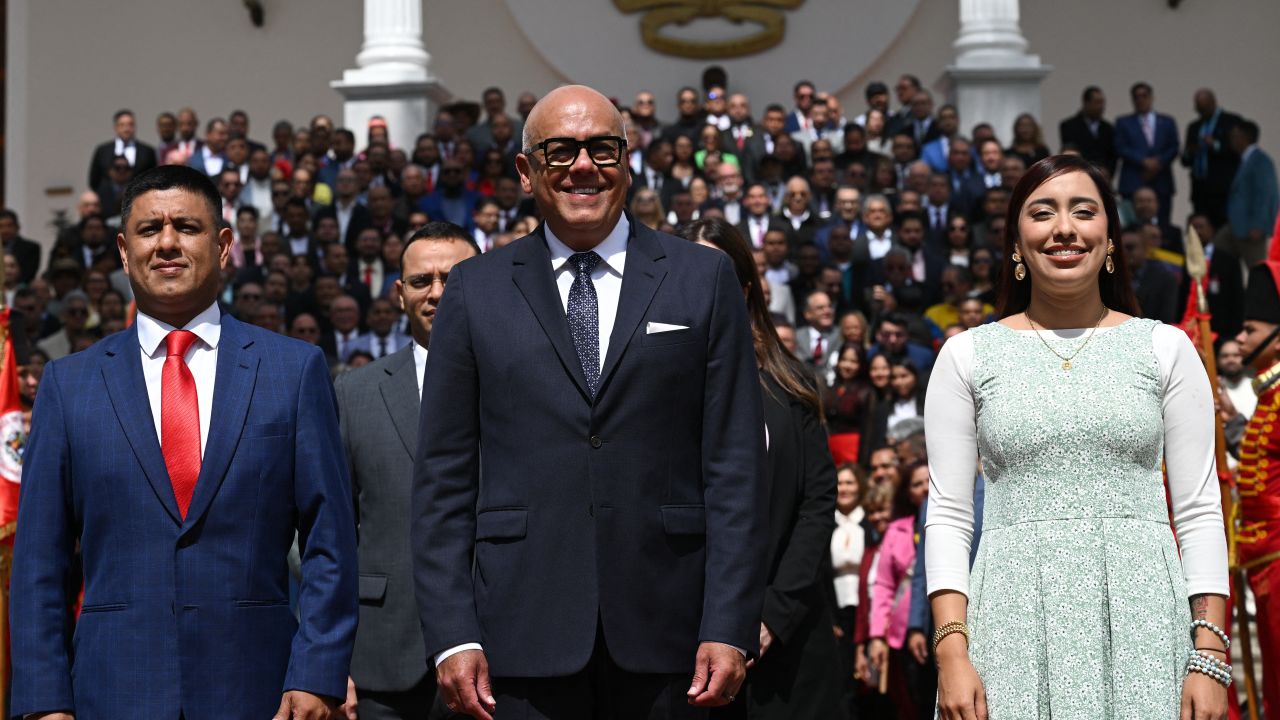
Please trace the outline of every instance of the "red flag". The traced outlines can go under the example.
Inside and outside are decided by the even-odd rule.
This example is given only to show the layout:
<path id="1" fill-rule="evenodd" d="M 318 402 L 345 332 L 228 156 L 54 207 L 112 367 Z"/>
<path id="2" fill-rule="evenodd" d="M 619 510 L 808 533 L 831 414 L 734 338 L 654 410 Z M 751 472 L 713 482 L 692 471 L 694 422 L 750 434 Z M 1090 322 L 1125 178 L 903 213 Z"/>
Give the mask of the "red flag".
<path id="1" fill-rule="evenodd" d="M 1201 348 L 1199 319 L 1203 318 L 1208 320 L 1211 316 L 1207 313 L 1201 314 L 1198 308 L 1198 300 L 1195 281 L 1193 280 L 1188 284 L 1189 290 L 1185 311 L 1179 326 L 1189 337 L 1196 348 Z M 1207 292 L 1209 278 L 1205 277 L 1199 281 Z M 1212 333 L 1211 341 L 1216 340 L 1216 333 Z"/>
<path id="2" fill-rule="evenodd" d="M 2 359 L 0 363 L 0 540 L 11 541 L 17 514 L 22 465 L 22 454 L 25 447 L 27 436 L 19 390 L 17 363 L 9 332 L 10 311 L 4 308 L 0 313 L 0 330 L 3 334 L 4 344 Z"/>

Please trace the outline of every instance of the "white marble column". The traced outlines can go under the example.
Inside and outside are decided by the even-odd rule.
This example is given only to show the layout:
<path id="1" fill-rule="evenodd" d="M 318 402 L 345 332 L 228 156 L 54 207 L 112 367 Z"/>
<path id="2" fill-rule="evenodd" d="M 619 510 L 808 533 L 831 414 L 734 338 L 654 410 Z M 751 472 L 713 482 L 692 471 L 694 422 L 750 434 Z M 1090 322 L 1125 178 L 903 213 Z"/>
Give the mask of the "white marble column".
<path id="1" fill-rule="evenodd" d="M 1003 145 L 1011 143 L 1013 120 L 1022 112 L 1029 112 L 1043 124 L 1045 119 L 1040 117 L 1040 83 L 1053 67 L 1042 64 L 1038 55 L 1027 54 L 1028 45 L 1019 28 L 1019 0 L 959 0 L 960 30 L 954 45 L 957 53 L 955 63 L 946 68 L 964 129 L 980 122 L 990 122 Z"/>
<path id="2" fill-rule="evenodd" d="M 329 84 L 345 98 L 343 124 L 355 133 L 358 145 L 362 148 L 369 119 L 377 114 L 386 119 L 392 144 L 411 153 L 415 137 L 429 128 L 433 105 L 450 101 L 450 95 L 429 72 L 430 59 L 422 40 L 422 0 L 364 0 L 364 41 L 356 59 L 356 68 L 345 71 L 342 79 Z"/>

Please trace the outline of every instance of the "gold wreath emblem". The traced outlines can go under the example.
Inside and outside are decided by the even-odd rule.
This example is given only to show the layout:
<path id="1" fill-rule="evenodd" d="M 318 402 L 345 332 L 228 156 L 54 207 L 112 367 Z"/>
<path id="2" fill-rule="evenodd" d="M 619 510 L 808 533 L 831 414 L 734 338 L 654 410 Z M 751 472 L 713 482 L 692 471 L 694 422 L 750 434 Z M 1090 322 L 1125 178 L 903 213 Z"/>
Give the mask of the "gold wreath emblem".
<path id="1" fill-rule="evenodd" d="M 709 59 L 738 57 L 764 51 L 778 45 L 784 37 L 786 22 L 784 11 L 799 7 L 805 0 L 614 0 L 615 6 L 624 13 L 644 12 L 640 23 L 643 42 L 652 49 L 663 54 L 695 59 Z M 672 25 L 684 26 L 696 18 L 711 18 L 722 17 L 736 24 L 749 23 L 759 26 L 759 31 L 742 37 L 725 40 L 685 40 L 664 35 L 662 30 Z"/>

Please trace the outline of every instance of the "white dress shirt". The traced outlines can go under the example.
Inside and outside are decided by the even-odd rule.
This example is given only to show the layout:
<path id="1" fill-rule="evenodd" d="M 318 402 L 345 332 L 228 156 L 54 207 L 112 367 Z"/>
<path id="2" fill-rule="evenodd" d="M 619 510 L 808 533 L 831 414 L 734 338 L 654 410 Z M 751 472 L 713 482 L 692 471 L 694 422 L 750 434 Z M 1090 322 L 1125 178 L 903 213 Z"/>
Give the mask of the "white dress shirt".
<path id="1" fill-rule="evenodd" d="M 362 259 L 358 261 L 359 280 L 367 285 L 372 297 L 376 299 L 382 297 L 382 291 L 385 280 L 385 271 L 380 257 L 371 261 Z M 366 276 L 370 278 L 370 282 L 365 281 Z"/>
<path id="2" fill-rule="evenodd" d="M 218 342 L 220 338 L 220 310 L 215 302 L 181 328 L 192 331 L 199 339 L 191 344 L 186 354 L 185 359 L 195 381 L 198 404 L 201 456 L 205 449 L 211 417 L 212 400 L 215 387 Z M 144 379 L 157 436 L 163 448 L 162 423 L 162 375 L 167 353 L 165 340 L 168 334 L 176 328 L 138 311 L 136 319 Z"/>
<path id="3" fill-rule="evenodd" d="M 206 174 L 216 178 L 222 171 L 224 164 L 224 158 L 211 152 L 208 146 L 206 145 L 201 147 Z"/>
<path id="4" fill-rule="evenodd" d="M 428 353 L 427 348 L 414 341 L 413 346 L 413 350 L 416 378 L 420 402 L 422 397 L 424 376 Z"/>
<path id="5" fill-rule="evenodd" d="M 347 236 L 347 232 L 353 213 L 354 207 L 358 203 L 353 199 L 344 204 L 341 200 L 335 199 L 334 205 L 336 218 L 339 225 L 339 239 L 344 241 Z"/>
<path id="6" fill-rule="evenodd" d="M 291 255 L 306 255 L 310 247 L 309 238 L 305 236 L 295 238 L 291 237 L 288 239 Z"/>
<path id="7" fill-rule="evenodd" d="M 769 228 L 769 217 L 765 215 L 758 216 L 748 215 L 748 227 L 750 234 L 749 240 L 755 248 L 759 249 L 763 247 L 763 239 Z"/>
<path id="8" fill-rule="evenodd" d="M 130 141 L 127 143 L 120 138 L 116 138 L 114 153 L 117 156 L 123 155 L 127 160 L 130 166 L 136 166 L 136 154 L 137 150 L 135 141 Z"/>
<path id="9" fill-rule="evenodd" d="M 334 330 L 335 348 L 335 353 L 339 361 L 346 362 L 351 349 L 351 345 L 360 334 L 357 327 L 346 333 Z"/>
<path id="10" fill-rule="evenodd" d="M 878 236 L 868 229 L 867 233 L 868 239 L 869 253 L 872 260 L 878 260 L 886 255 L 893 245 L 892 229 L 886 228 L 882 235 Z"/>
<path id="11" fill-rule="evenodd" d="M 865 515 L 864 509 L 856 505 L 852 512 L 847 515 L 837 509 L 835 513 L 836 527 L 832 535 L 830 546 L 831 559 L 834 573 L 834 584 L 838 609 L 858 605 L 859 577 L 860 566 L 865 549 L 865 533 L 861 523 Z"/>
<path id="12" fill-rule="evenodd" d="M 623 214 L 612 232 L 598 245 L 593 249 L 602 259 L 592 272 L 591 277 L 597 295 L 600 345 L 598 356 L 602 366 L 606 357 L 619 303 L 629 235 L 629 222 Z M 570 289 L 576 276 L 576 271 L 569 262 L 569 257 L 576 252 L 559 240 L 548 225 L 545 234 L 551 257 L 551 266 L 565 311 L 567 314 Z"/>

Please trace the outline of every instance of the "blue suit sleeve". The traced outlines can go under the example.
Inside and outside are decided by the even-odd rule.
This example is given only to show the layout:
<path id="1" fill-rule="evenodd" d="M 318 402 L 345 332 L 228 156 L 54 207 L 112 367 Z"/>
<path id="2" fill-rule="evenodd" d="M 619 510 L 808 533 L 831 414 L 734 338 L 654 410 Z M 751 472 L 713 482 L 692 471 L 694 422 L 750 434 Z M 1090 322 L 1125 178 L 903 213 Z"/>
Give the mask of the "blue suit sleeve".
<path id="1" fill-rule="evenodd" d="M 1139 146 L 1134 132 L 1140 132 L 1137 119 L 1133 117 L 1125 117 L 1117 120 L 1115 128 L 1115 149 L 1117 154 L 1128 163 L 1140 164 L 1147 156 Z"/>
<path id="2" fill-rule="evenodd" d="M 1164 115 L 1157 115 L 1157 127 L 1164 129 L 1160 134 L 1163 141 L 1158 148 L 1157 153 L 1162 166 L 1167 168 L 1177 158 L 1179 150 L 1179 140 L 1177 127 L 1175 122 L 1171 117 Z"/>
<path id="3" fill-rule="evenodd" d="M 323 354 L 317 347 L 310 353 L 299 379 L 294 484 L 302 573 L 299 605 L 301 614 L 299 628 L 294 637 L 284 690 L 299 690 L 340 698 L 345 697 L 350 658 L 352 654 L 358 613 L 358 569 L 350 484 L 338 426 L 336 402 Z"/>
<path id="4" fill-rule="evenodd" d="M 11 583 L 12 713 L 19 717 L 30 712 L 75 711 L 71 678 L 69 607 L 66 579 L 78 532 L 71 487 L 70 452 L 57 371 L 60 363 L 46 365 L 33 415 L 32 428 L 25 452 Z"/>
<path id="5" fill-rule="evenodd" d="M 427 653 L 431 657 L 449 648 L 482 641 L 472 579 L 479 473 L 479 398 L 478 375 L 467 321 L 465 263 L 451 270 L 448 292 L 443 295 L 432 329 L 432 345 L 425 370 L 419 426 L 419 445 L 413 473 L 411 535 L 416 594 Z"/>
<path id="6" fill-rule="evenodd" d="M 928 597 L 926 579 L 924 544 L 924 523 L 927 512 L 927 500 L 919 512 L 919 517 L 917 525 L 922 528 L 920 540 L 917 544 L 911 588 L 911 601 L 907 628 L 927 632 L 931 623 L 931 610 Z"/>
<path id="7" fill-rule="evenodd" d="M 765 571 L 768 534 L 768 488 L 764 472 L 764 427 L 761 390 L 750 325 L 743 294 L 726 257 L 719 257 L 709 331 L 701 442 L 704 472 L 704 500 L 707 522 L 706 561 L 703 609 L 699 640 L 724 643 L 751 651 L 757 648 L 766 575 Z"/>

